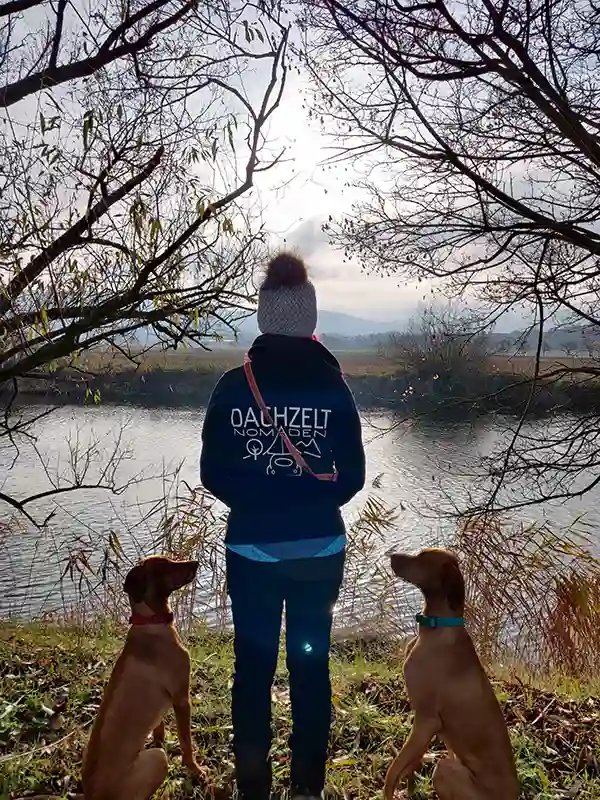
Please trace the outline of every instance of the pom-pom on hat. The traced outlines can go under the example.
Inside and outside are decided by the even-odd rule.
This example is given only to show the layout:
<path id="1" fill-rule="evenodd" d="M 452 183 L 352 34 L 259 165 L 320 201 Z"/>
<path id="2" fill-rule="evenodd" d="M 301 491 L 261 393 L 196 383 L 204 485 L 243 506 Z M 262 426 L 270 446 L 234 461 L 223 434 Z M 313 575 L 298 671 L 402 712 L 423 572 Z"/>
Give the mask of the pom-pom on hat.
<path id="1" fill-rule="evenodd" d="M 317 306 L 315 288 L 309 280 L 305 264 L 299 257 L 284 251 L 273 258 L 268 264 L 265 278 L 259 291 L 257 320 L 260 331 L 264 334 L 274 334 L 297 337 L 313 337 L 317 323 Z"/>

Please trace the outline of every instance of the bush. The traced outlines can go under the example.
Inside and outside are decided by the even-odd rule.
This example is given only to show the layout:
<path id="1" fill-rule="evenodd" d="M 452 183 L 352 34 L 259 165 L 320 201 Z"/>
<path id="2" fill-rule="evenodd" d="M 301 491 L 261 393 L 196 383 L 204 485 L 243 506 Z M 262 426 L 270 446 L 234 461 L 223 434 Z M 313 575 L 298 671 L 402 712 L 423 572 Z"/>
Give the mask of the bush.
<path id="1" fill-rule="evenodd" d="M 451 308 L 441 309 L 432 306 L 423 309 L 419 316 L 410 321 L 407 332 L 391 334 L 387 349 L 388 354 L 411 379 L 413 390 L 423 395 L 428 394 L 439 397 L 456 396 L 472 396 L 479 388 L 488 375 L 487 364 L 488 351 L 486 334 L 478 328 L 476 319 Z"/>

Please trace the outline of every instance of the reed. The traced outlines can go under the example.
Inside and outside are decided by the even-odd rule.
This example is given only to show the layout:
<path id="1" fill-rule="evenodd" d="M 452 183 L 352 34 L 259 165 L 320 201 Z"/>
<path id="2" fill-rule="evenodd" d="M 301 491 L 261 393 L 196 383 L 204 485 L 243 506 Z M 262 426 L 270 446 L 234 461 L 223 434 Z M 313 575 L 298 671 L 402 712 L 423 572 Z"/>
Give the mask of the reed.
<path id="1" fill-rule="evenodd" d="M 458 525 L 454 536 L 444 544 L 458 553 L 467 585 L 466 620 L 483 661 L 490 664 L 522 665 L 532 672 L 594 677 L 600 660 L 600 567 L 589 536 L 574 530 L 554 531 L 549 524 L 527 525 L 488 515 L 470 519 Z M 119 536 L 114 530 L 83 549 L 77 542 L 58 557 L 63 563 L 64 599 L 44 616 L 84 628 L 103 622 L 125 622 L 129 612 L 122 588 L 125 573 L 141 556 L 161 552 L 177 558 L 196 558 L 200 564 L 196 584 L 172 597 L 178 625 L 185 635 L 202 625 L 221 632 L 231 625 L 225 580 L 224 555 L 225 516 L 214 499 L 201 489 L 179 482 L 145 520 L 151 535 L 138 536 L 127 530 Z M 397 580 L 390 571 L 386 552 L 396 527 L 396 512 L 374 493 L 349 526 L 345 579 L 335 611 L 334 630 L 335 639 L 400 640 L 414 633 L 414 613 L 422 603 L 418 592 Z"/>

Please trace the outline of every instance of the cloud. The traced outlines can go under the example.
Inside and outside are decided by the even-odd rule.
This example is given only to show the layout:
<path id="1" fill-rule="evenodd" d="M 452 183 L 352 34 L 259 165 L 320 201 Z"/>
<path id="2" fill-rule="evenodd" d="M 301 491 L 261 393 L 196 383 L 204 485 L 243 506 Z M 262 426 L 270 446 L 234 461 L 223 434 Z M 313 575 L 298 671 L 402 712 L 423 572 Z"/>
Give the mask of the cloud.
<path id="1" fill-rule="evenodd" d="M 423 289 L 423 285 L 402 285 L 396 276 L 382 277 L 364 272 L 356 259 L 344 257 L 343 252 L 332 246 L 322 228 L 325 217 L 312 216 L 295 226 L 280 240 L 281 244 L 297 252 L 306 260 L 310 275 L 317 289 L 320 307 L 328 310 L 344 312 L 366 317 L 394 320 L 406 319 L 412 315 L 422 300 L 426 298 L 427 288 Z"/>
<path id="2" fill-rule="evenodd" d="M 304 103 L 308 85 L 301 79 L 292 75 L 280 108 L 274 117 L 269 132 L 273 142 L 286 148 L 284 163 L 274 170 L 263 174 L 256 189 L 263 211 L 263 219 L 273 247 L 286 246 L 297 251 L 306 261 L 317 290 L 320 308 L 386 321 L 404 321 L 418 312 L 419 305 L 434 302 L 440 297 L 432 294 L 432 282 L 406 284 L 394 276 L 384 277 L 364 273 L 355 258 L 345 259 L 342 252 L 332 247 L 321 227 L 331 213 L 337 219 L 352 211 L 352 206 L 364 199 L 362 189 L 355 183 L 360 176 L 359 166 L 354 164 L 330 167 L 324 164 L 335 141 L 324 135 L 318 124 L 307 115 Z M 503 331 L 519 327 L 520 320 L 517 315 L 502 322 Z"/>
<path id="3" fill-rule="evenodd" d="M 329 247 L 327 235 L 322 230 L 322 221 L 317 217 L 312 217 L 303 222 L 293 229 L 285 238 L 285 243 L 289 248 L 297 251 L 308 261 L 323 248 Z"/>

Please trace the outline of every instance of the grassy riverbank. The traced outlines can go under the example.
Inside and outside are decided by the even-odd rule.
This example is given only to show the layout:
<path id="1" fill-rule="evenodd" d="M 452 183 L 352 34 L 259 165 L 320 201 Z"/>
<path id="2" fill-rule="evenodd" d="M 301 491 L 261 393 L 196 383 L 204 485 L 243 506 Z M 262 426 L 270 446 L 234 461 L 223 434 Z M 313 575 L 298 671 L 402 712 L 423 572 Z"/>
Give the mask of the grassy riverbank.
<path id="1" fill-rule="evenodd" d="M 93 633 L 46 625 L 4 626 L 0 626 L 0 798 L 14 798 L 27 793 L 75 791 L 79 783 L 81 753 L 107 677 L 123 636 L 107 628 Z M 523 788 L 521 798 L 544 800 L 575 798 L 587 800 L 600 797 L 600 703 L 592 686 L 557 680 L 543 684 L 498 673 L 496 687 L 509 724 Z M 401 676 L 402 648 L 392 645 L 341 643 L 333 647 L 334 721 L 328 786 L 332 795 L 341 798 L 370 798 L 380 795 L 385 769 L 410 730 L 410 715 Z M 200 632 L 189 641 L 193 659 L 193 733 L 200 762 L 211 769 L 208 785 L 193 784 L 179 765 L 177 739 L 173 723 L 168 726 L 167 748 L 170 758 L 169 790 L 171 798 L 229 796 L 233 782 L 230 746 L 229 689 L 232 672 L 232 650 L 229 636 Z M 288 768 L 289 699 L 283 662 L 273 691 L 275 739 L 274 753 L 276 790 L 284 786 Z M 440 747 L 434 745 L 417 779 L 413 797 L 419 800 L 431 797 L 430 777 Z"/>
<path id="2" fill-rule="evenodd" d="M 172 372 L 195 372 L 217 376 L 241 363 L 247 347 L 229 346 L 205 350 L 198 348 L 181 348 L 176 351 L 152 349 L 140 352 L 137 357 L 134 350 L 129 358 L 120 350 L 108 348 L 97 348 L 87 353 L 83 353 L 78 363 L 79 368 L 95 374 L 117 374 L 137 368 L 141 372 L 167 371 Z M 381 376 L 392 375 L 405 371 L 406 363 L 401 355 L 393 355 L 373 349 L 333 351 L 346 375 L 353 377 Z M 535 368 L 535 358 L 530 355 L 490 354 L 485 361 L 485 369 L 490 372 L 516 376 L 531 376 Z M 540 360 L 540 373 L 550 372 L 562 365 L 575 369 L 597 364 L 597 360 L 576 356 L 543 356 Z"/>
<path id="3" fill-rule="evenodd" d="M 535 371 L 535 359 L 528 356 L 489 356 L 467 373 L 459 375 L 451 371 L 444 376 L 417 372 L 400 358 L 395 358 L 373 351 L 345 351 L 336 353 L 360 409 L 385 409 L 407 413 L 427 410 L 465 413 L 490 411 L 521 414 L 526 404 L 530 412 L 543 414 L 555 411 L 600 411 L 600 395 L 595 377 L 577 371 L 585 369 L 589 360 L 577 358 L 542 358 L 540 364 L 540 377 L 535 391 L 531 396 L 531 379 Z M 106 403 L 129 404 L 144 407 L 205 407 L 219 375 L 242 362 L 244 350 L 238 346 L 213 350 L 148 351 L 130 359 L 117 350 L 101 349 L 82 355 L 76 368 L 58 364 L 54 372 L 38 377 L 30 377 L 21 387 L 22 397 L 31 401 L 49 401 L 60 404 Z"/>

